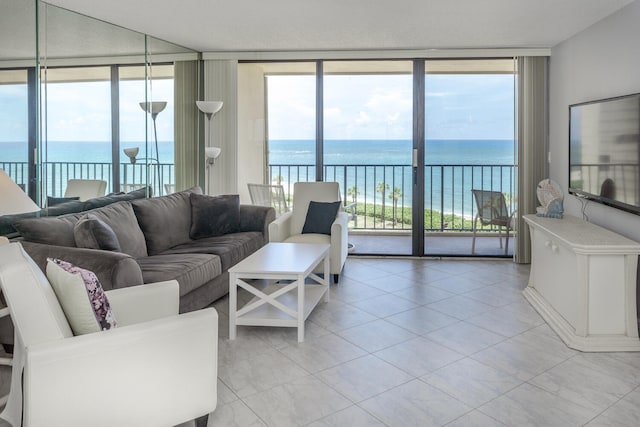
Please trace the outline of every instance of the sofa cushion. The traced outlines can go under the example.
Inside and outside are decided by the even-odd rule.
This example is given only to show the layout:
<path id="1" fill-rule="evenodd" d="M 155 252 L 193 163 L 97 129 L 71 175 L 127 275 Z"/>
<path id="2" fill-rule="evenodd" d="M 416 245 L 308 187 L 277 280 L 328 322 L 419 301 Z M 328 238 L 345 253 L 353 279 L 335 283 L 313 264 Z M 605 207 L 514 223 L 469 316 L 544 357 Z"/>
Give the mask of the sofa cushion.
<path id="1" fill-rule="evenodd" d="M 58 217 L 29 218 L 19 220 L 13 224 L 24 239 L 28 241 L 52 245 L 72 247 L 76 246 L 74 237 L 73 228 L 78 220 L 78 216 L 72 214 Z"/>
<path id="2" fill-rule="evenodd" d="M 82 216 L 74 227 L 74 236 L 76 244 L 79 248 L 100 249 L 104 250 L 121 252 L 122 250 L 118 240 L 112 228 L 101 220 L 94 214 L 90 213 Z"/>
<path id="3" fill-rule="evenodd" d="M 220 236 L 211 237 L 196 240 L 172 248 L 164 252 L 167 254 L 193 254 L 197 253 L 218 255 L 220 257 L 223 270 L 226 270 L 259 249 L 266 243 L 261 232 L 239 232 Z"/>
<path id="4" fill-rule="evenodd" d="M 174 279 L 178 281 L 180 297 L 188 293 L 213 279 L 222 273 L 220 258 L 218 256 L 207 254 L 163 254 L 151 256 L 141 258 L 137 260 L 141 268 L 143 277 L 145 283 L 150 283 Z"/>
<path id="5" fill-rule="evenodd" d="M 212 196 L 196 194 L 191 194 L 190 198 L 192 209 L 192 220 L 190 232 L 191 239 L 199 239 L 208 237 L 219 236 L 239 231 L 240 225 L 240 210 L 239 195 L 230 195 Z"/>
<path id="6" fill-rule="evenodd" d="M 191 204 L 189 198 L 190 193 L 198 194 L 202 192 L 198 186 L 188 190 L 161 197 L 141 200 L 136 200 L 131 202 L 139 224 L 145 236 L 148 253 L 153 256 L 173 246 L 181 244 L 190 240 L 189 235 L 191 224 Z"/>
<path id="7" fill-rule="evenodd" d="M 68 262 L 49 258 L 47 264 L 46 273 L 51 285 L 75 335 L 79 335 L 97 332 L 110 329 L 116 327 L 116 320 L 113 314 L 107 297 L 99 281 L 93 272 L 78 267 Z"/>
<path id="8" fill-rule="evenodd" d="M 97 209 L 87 212 L 94 215 L 108 225 L 114 231 L 121 248 L 121 252 L 128 254 L 135 258 L 147 256 L 147 249 L 144 235 L 139 225 L 130 202 L 126 201 L 122 201 Z"/>

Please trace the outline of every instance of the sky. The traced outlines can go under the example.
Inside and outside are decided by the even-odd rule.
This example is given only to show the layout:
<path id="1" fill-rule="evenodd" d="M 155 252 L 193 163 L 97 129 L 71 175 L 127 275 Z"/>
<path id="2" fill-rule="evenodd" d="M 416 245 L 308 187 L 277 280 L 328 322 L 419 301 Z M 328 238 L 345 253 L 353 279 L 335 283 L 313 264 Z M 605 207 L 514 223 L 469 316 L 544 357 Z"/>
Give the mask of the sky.
<path id="1" fill-rule="evenodd" d="M 412 139 L 412 77 L 408 75 L 327 75 L 324 82 L 324 139 Z M 514 130 L 513 109 L 513 75 L 428 75 L 426 82 L 426 139 L 512 139 Z M 42 96 L 47 99 L 46 136 L 50 141 L 109 141 L 111 136 L 109 82 L 94 82 L 49 84 Z M 315 76 L 271 76 L 269 80 L 269 139 L 315 139 Z M 26 85 L 0 85 L 0 141 L 26 141 Z M 137 103 L 144 100 L 144 84 L 140 81 L 122 81 L 120 97 L 120 123 L 121 141 L 144 141 L 146 116 Z M 173 140 L 173 94 L 173 82 L 169 80 L 156 80 L 152 88 L 154 100 L 168 100 L 167 109 L 159 115 L 157 121 L 159 141 Z"/>
<path id="2" fill-rule="evenodd" d="M 99 81 L 97 82 L 63 83 L 54 83 L 46 85 L 46 91 L 41 92 L 41 98 L 46 101 L 48 115 L 46 117 L 46 136 L 49 141 L 111 141 L 110 81 Z M 27 85 L 0 85 L 0 142 L 9 141 L 25 141 L 27 137 Z M 138 104 L 145 99 L 144 82 L 139 80 L 120 81 L 120 138 L 123 143 L 130 141 L 145 141 L 145 122 L 147 115 Z M 173 118 L 173 80 L 165 80 L 154 80 L 152 88 L 153 100 L 168 101 L 167 107 L 158 116 L 156 122 L 159 141 L 174 139 Z"/>
<path id="3" fill-rule="evenodd" d="M 426 75 L 426 139 L 513 139 L 514 129 L 514 89 L 513 75 Z M 324 139 L 412 139 L 412 77 L 408 75 L 382 75 L 371 76 L 361 75 L 324 77 Z M 270 76 L 269 81 L 269 139 L 315 139 L 315 76 Z"/>

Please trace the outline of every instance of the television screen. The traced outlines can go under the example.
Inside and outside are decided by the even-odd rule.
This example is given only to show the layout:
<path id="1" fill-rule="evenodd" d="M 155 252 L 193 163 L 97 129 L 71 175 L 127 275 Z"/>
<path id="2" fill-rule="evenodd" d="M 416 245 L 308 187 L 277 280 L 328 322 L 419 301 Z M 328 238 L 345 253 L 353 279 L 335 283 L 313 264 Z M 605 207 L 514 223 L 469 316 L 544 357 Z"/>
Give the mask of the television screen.
<path id="1" fill-rule="evenodd" d="M 635 213 L 640 215 L 640 94 L 625 96 L 572 105 L 569 106 L 569 193 Z"/>

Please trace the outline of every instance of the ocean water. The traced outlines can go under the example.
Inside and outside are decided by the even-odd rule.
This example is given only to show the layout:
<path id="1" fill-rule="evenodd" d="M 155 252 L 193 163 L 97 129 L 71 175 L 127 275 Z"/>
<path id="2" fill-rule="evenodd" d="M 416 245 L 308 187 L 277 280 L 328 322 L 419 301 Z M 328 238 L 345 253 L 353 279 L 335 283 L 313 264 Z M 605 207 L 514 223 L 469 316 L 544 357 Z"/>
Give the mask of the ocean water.
<path id="1" fill-rule="evenodd" d="M 46 157 L 46 161 L 51 162 L 82 162 L 111 163 L 111 141 L 51 141 L 47 143 Z M 27 161 L 27 155 L 24 142 L 4 142 L 0 141 L 0 162 L 23 162 Z M 159 159 L 161 163 L 173 163 L 174 159 L 174 150 L 172 141 L 159 141 L 158 144 L 160 155 Z M 140 147 L 138 158 L 148 157 L 145 154 L 145 142 L 121 142 L 121 148 L 125 148 Z M 129 159 L 121 150 L 120 155 L 120 161 L 124 163 L 128 163 Z"/>
<path id="2" fill-rule="evenodd" d="M 324 144 L 324 165 L 363 165 L 368 164 L 411 165 L 412 145 L 411 140 L 327 140 Z M 427 140 L 425 146 L 426 164 L 432 165 L 513 164 L 513 140 Z M 111 162 L 111 149 L 110 142 L 102 141 L 83 141 L 79 142 L 53 141 L 48 143 L 46 154 L 48 162 Z M 271 164 L 290 165 L 313 165 L 315 161 L 315 149 L 313 140 L 270 140 L 269 145 L 269 159 Z M 0 162 L 15 162 L 26 161 L 27 157 L 24 142 L 0 142 Z M 173 143 L 169 141 L 159 141 L 160 163 L 173 163 Z M 139 157 L 144 157 L 144 142 L 121 142 L 122 148 L 140 147 Z M 122 162 L 128 162 L 128 158 L 120 152 Z"/>
<path id="3" fill-rule="evenodd" d="M 512 140 L 426 140 L 425 150 L 426 164 L 432 165 L 513 164 L 514 149 Z M 412 157 L 412 141 L 408 140 L 326 140 L 324 144 L 324 165 L 348 164 L 353 165 L 377 164 L 398 165 L 410 165 Z M 311 165 L 315 163 L 315 151 L 314 140 L 270 140 L 269 145 L 270 164 L 296 164 Z"/>

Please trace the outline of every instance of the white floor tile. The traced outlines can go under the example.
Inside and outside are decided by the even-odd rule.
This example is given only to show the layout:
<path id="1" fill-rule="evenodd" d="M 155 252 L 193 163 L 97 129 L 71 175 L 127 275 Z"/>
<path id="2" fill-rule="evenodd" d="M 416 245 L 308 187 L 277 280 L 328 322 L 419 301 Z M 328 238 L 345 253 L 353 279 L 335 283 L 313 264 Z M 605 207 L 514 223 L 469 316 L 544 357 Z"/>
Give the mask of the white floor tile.
<path id="1" fill-rule="evenodd" d="M 304 425 L 320 419 L 353 405 L 349 400 L 316 378 L 310 376 L 297 379 L 286 384 L 278 386 L 266 391 L 252 395 L 244 399 L 246 404 L 263 420 L 271 427 L 295 427 Z"/>
<path id="2" fill-rule="evenodd" d="M 336 367 L 319 372 L 315 376 L 334 389 L 351 400 L 356 403 L 386 391 L 401 384 L 405 383 L 413 379 L 413 377 L 394 366 L 372 355 L 368 355 L 363 357 L 344 363 Z"/>
<path id="3" fill-rule="evenodd" d="M 443 425 L 454 420 L 472 409 L 468 406 L 439 390 L 419 380 L 414 380 L 358 404 L 390 427 Z"/>
<path id="4" fill-rule="evenodd" d="M 583 407 L 561 398 L 529 384 L 525 383 L 515 389 L 495 399 L 479 408 L 481 412 L 510 426 L 544 426 L 548 427 L 559 426 L 582 426 L 594 417 L 598 412 Z"/>
<path id="5" fill-rule="evenodd" d="M 210 426 L 348 426 L 451 426 L 458 427 L 545 426 L 640 426 L 640 353 L 581 353 L 567 347 L 521 295 L 529 279 L 529 266 L 501 260 L 416 260 L 349 258 L 339 285 L 332 285 L 332 301 L 319 304 L 307 319 L 305 343 L 298 343 L 295 328 L 239 327 L 236 341 L 228 341 L 228 298 L 224 298 L 213 304 L 219 311 L 218 407 L 210 417 Z"/>

